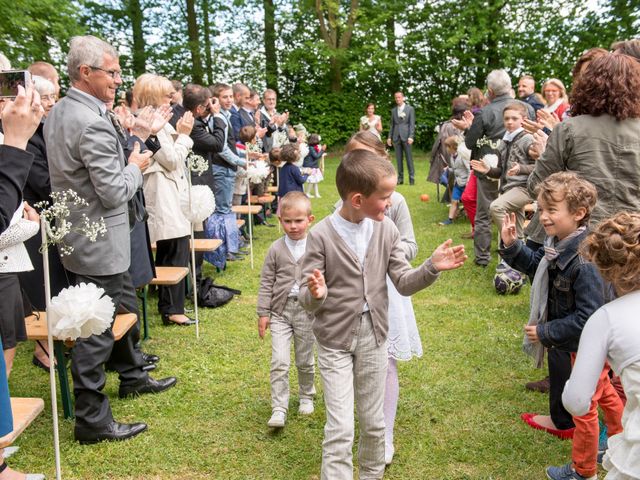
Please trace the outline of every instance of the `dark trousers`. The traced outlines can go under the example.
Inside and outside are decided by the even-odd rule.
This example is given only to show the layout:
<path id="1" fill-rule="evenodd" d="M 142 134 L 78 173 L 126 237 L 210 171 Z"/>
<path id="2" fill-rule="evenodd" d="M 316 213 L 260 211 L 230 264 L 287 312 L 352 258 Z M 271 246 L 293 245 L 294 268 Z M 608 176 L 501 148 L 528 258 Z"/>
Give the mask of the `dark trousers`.
<path id="1" fill-rule="evenodd" d="M 413 184 L 415 180 L 415 175 L 412 154 L 412 146 L 406 141 L 398 140 L 393 142 L 396 156 L 398 175 L 398 182 L 404 182 L 403 151 L 406 158 L 410 184 Z"/>
<path id="2" fill-rule="evenodd" d="M 548 356 L 548 364 L 550 385 L 549 400 L 550 415 L 557 429 L 566 429 L 574 427 L 572 416 L 564 407 L 562 400 L 562 395 L 565 385 L 571 374 L 571 358 L 570 353 L 554 349 L 547 350 Z"/>
<path id="3" fill-rule="evenodd" d="M 135 348 L 131 330 L 118 341 L 114 341 L 111 329 L 100 335 L 93 335 L 89 338 L 77 340 L 72 350 L 71 370 L 74 386 L 76 423 L 86 426 L 101 427 L 113 421 L 113 418 L 108 398 L 102 391 L 106 382 L 104 364 L 108 361 L 118 373 L 122 385 L 132 385 L 145 381 L 148 375 L 140 369 L 139 351 Z M 105 290 L 105 294 L 111 297 L 117 313 L 125 292 L 125 285 L 131 285 L 128 271 L 124 273 L 106 276 L 76 275 L 73 283 L 93 283 Z"/>
<path id="4" fill-rule="evenodd" d="M 492 226 L 492 219 L 490 213 L 490 205 L 498 196 L 498 182 L 483 176 L 476 175 L 477 195 L 474 234 L 474 245 L 475 261 L 480 264 L 488 264 L 491 256 Z"/>
<path id="5" fill-rule="evenodd" d="M 188 267 L 189 263 L 189 236 L 157 241 L 156 260 L 155 262 L 156 266 L 169 266 Z M 185 288 L 185 281 L 184 279 L 175 285 L 163 286 L 159 286 L 159 292 L 158 309 L 161 315 L 184 314 Z"/>

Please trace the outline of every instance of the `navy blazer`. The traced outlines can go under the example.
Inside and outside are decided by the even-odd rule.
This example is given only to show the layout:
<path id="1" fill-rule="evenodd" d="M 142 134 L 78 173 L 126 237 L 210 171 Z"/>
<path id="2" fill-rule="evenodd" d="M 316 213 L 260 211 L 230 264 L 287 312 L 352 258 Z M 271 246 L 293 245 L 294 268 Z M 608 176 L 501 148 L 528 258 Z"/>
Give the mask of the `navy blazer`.
<path id="1" fill-rule="evenodd" d="M 549 285 L 547 315 L 547 323 L 537 325 L 537 333 L 542 344 L 548 348 L 556 348 L 564 351 L 577 352 L 580 336 L 586 322 L 592 314 L 609 300 L 609 291 L 595 266 L 587 261 L 577 253 L 581 241 L 588 235 L 586 230 L 572 240 L 563 252 L 549 266 Z M 535 251 L 528 248 L 520 239 L 508 247 L 500 249 L 500 254 L 507 264 L 533 278 L 544 253 L 544 246 Z"/>
<path id="2" fill-rule="evenodd" d="M 279 178 L 278 196 L 281 198 L 287 193 L 291 191 L 298 191 L 303 192 L 302 186 L 306 181 L 309 175 L 302 175 L 299 168 L 295 165 L 291 163 L 287 163 L 281 167 Z"/>

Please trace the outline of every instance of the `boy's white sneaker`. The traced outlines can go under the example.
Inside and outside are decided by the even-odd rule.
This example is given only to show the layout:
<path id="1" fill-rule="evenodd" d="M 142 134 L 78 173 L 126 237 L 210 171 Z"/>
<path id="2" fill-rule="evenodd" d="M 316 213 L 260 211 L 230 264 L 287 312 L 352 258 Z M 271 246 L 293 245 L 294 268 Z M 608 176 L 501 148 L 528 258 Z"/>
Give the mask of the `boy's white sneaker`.
<path id="1" fill-rule="evenodd" d="M 395 451 L 393 444 L 389 444 L 385 443 L 385 463 L 386 465 L 390 465 L 393 461 L 393 459 Z"/>
<path id="2" fill-rule="evenodd" d="M 285 426 L 286 418 L 286 413 L 282 411 L 278 410 L 273 412 L 271 417 L 267 423 L 268 426 L 272 428 L 281 428 Z"/>
<path id="3" fill-rule="evenodd" d="M 314 408 L 313 401 L 309 399 L 301 399 L 300 402 L 298 413 L 302 415 L 309 415 L 313 414 L 314 410 Z"/>

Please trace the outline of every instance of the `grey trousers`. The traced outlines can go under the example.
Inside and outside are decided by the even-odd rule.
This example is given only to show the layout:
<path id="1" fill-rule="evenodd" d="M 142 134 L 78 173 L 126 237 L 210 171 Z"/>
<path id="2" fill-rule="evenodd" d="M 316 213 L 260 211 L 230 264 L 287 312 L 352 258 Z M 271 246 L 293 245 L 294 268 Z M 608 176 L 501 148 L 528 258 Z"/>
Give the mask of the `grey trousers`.
<path id="1" fill-rule="evenodd" d="M 492 236 L 491 225 L 490 205 L 498 197 L 498 182 L 487 178 L 483 176 L 477 176 L 477 207 L 475 219 L 474 247 L 475 259 L 476 263 L 485 265 L 489 263 L 490 259 L 491 244 Z"/>
<path id="2" fill-rule="evenodd" d="M 529 195 L 526 187 L 513 187 L 500 195 L 491 203 L 490 208 L 491 216 L 499 231 L 501 230 L 503 220 L 506 214 L 512 212 L 516 214 L 516 228 L 518 238 L 524 239 L 523 225 L 525 220 L 525 216 L 523 208 L 532 201 Z"/>
<path id="3" fill-rule="evenodd" d="M 410 183 L 413 184 L 415 180 L 415 175 L 412 154 L 412 146 L 406 141 L 398 140 L 393 142 L 396 157 L 397 165 L 398 181 L 403 183 L 404 179 L 403 156 L 403 152 L 406 159 Z"/>
<path id="4" fill-rule="evenodd" d="M 287 301 L 284 309 L 281 315 L 272 314 L 270 324 L 272 343 L 272 353 L 270 377 L 271 387 L 272 409 L 287 412 L 289 403 L 289 374 L 292 337 L 294 342 L 295 362 L 298 372 L 299 394 L 300 400 L 313 398 L 316 393 L 314 383 L 314 353 L 313 348 L 315 341 L 312 329 L 312 321 L 310 315 L 300 305 L 297 298 L 291 296 Z"/>
<path id="5" fill-rule="evenodd" d="M 353 480 L 352 448 L 354 439 L 354 400 L 358 416 L 360 431 L 360 440 L 358 454 L 360 480 L 382 479 L 385 467 L 384 454 L 385 425 L 383 408 L 384 392 L 388 361 L 387 346 L 385 342 L 378 346 L 373 329 L 370 314 L 365 312 L 362 317 L 349 350 L 335 350 L 318 345 L 318 363 L 323 386 L 327 420 L 324 429 L 321 480 Z"/>

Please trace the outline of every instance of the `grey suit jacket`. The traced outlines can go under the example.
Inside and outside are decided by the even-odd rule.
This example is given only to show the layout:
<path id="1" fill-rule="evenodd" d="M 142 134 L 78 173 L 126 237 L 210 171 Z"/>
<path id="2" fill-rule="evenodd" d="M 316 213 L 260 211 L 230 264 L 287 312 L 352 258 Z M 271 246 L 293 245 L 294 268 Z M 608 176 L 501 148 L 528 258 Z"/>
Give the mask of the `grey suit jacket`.
<path id="1" fill-rule="evenodd" d="M 127 202 L 143 184 L 142 173 L 136 165 L 125 165 L 125 157 L 118 137 L 109 119 L 101 115 L 99 107 L 75 89 L 70 89 L 66 97 L 56 104 L 47 117 L 44 132 L 46 142 L 52 190 L 57 191 L 72 189 L 82 198 L 88 202 L 88 206 L 71 206 L 69 220 L 75 226 L 81 226 L 83 213 L 93 222 L 103 216 L 108 231 L 93 244 L 84 236 L 74 233 L 67 235 L 65 242 L 74 248 L 74 252 L 61 258 L 65 268 L 77 274 L 94 275 L 112 275 L 125 272 L 130 265 L 130 238 Z"/>
<path id="2" fill-rule="evenodd" d="M 397 106 L 392 109 L 390 127 L 389 138 L 391 138 L 393 142 L 406 141 L 410 138 L 415 138 L 415 112 L 413 107 L 405 103 L 404 110 L 405 117 L 401 119 L 398 113 L 398 108 Z"/>

